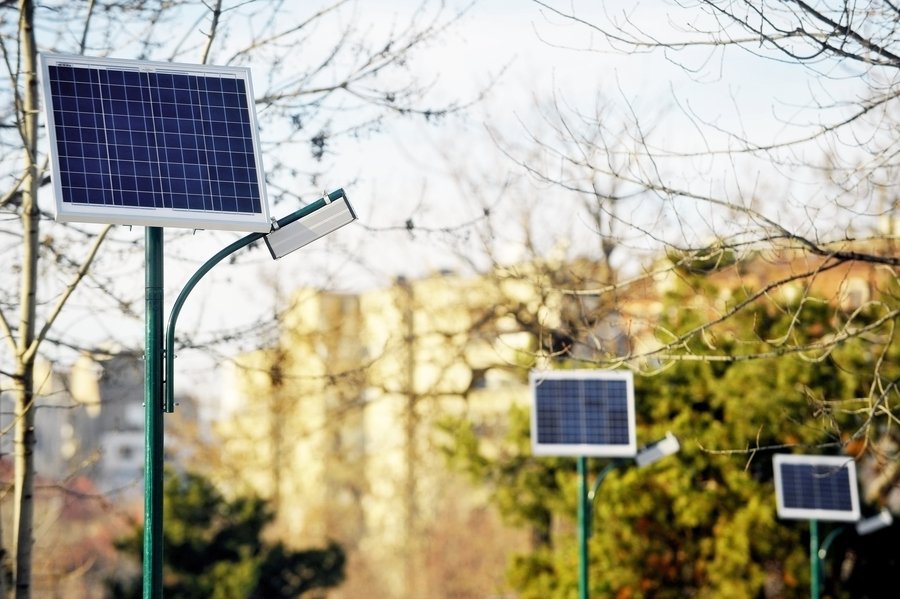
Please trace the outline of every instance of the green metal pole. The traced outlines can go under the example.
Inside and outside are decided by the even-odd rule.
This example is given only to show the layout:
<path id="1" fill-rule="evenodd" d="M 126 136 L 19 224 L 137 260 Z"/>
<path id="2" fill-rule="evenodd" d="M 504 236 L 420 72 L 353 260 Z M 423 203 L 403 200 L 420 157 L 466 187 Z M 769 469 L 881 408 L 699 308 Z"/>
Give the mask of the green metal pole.
<path id="1" fill-rule="evenodd" d="M 578 514 L 579 572 L 579 599 L 588 599 L 588 561 L 589 557 L 588 548 L 588 539 L 590 535 L 590 506 L 588 502 L 587 461 L 587 457 L 578 457 L 577 464 L 579 478 L 578 495 Z"/>
<path id="2" fill-rule="evenodd" d="M 811 577 L 810 586 L 811 584 L 811 599 L 819 599 L 820 566 L 818 532 L 818 525 L 817 520 L 811 519 L 809 524 L 810 530 L 810 555 Z"/>
<path id="3" fill-rule="evenodd" d="M 162 599 L 163 503 L 163 301 L 163 229 L 159 227 L 147 227 L 145 233 L 145 382 L 144 392 L 145 426 L 144 515 L 143 557 L 143 599 Z"/>

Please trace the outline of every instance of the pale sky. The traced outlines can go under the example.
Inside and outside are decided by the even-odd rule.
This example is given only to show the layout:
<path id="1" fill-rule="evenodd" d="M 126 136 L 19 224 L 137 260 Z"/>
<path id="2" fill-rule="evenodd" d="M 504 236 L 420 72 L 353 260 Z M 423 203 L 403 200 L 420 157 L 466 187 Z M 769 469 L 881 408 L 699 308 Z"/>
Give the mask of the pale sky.
<path id="1" fill-rule="evenodd" d="M 474 171 L 489 165 L 497 174 L 507 171 L 519 178 L 522 173 L 499 153 L 487 133 L 488 126 L 513 139 L 523 139 L 524 125 L 538 127 L 537 105 L 554 99 L 563 104 L 588 110 L 600 96 L 621 108 L 630 102 L 636 110 L 661 115 L 656 145 L 671 151 L 683 148 L 698 149 L 702 142 L 723 143 L 710 128 L 700 137 L 697 126 L 684 116 L 685 110 L 716 126 L 769 141 L 790 135 L 782 120 L 801 110 L 815 81 L 793 65 L 763 60 L 735 48 L 724 54 L 703 52 L 622 54 L 579 49 L 606 47 L 588 27 L 567 21 L 528 1 L 486 0 L 478 2 L 464 20 L 464 26 L 448 34 L 446 43 L 415 59 L 418 68 L 441 75 L 437 87 L 447 95 L 475 93 L 503 66 L 509 65 L 487 99 L 463 119 L 450 119 L 443 126 L 427 127 L 417 121 L 394 124 L 383 136 L 342 146 L 341 159 L 331 175 L 335 185 L 363 176 L 348 192 L 367 225 L 377 228 L 401 225 L 408 218 L 427 228 L 463 222 L 477 214 L 478 206 L 468 205 L 450 179 L 450 173 L 468 162 Z M 412 248 L 403 234 L 374 235 L 376 239 L 390 240 L 381 254 L 385 272 L 415 273 L 452 265 L 453 258 Z M 644 29 L 669 28 L 672 17 L 659 9 L 663 2 L 555 2 L 564 11 L 574 4 L 580 16 L 599 19 L 600 6 L 610 14 L 620 14 L 625 6 Z M 698 71 L 689 73 L 674 62 L 678 60 Z M 374 241 L 371 234 L 365 240 L 366 247 Z M 554 193 L 540 188 L 540 194 Z"/>

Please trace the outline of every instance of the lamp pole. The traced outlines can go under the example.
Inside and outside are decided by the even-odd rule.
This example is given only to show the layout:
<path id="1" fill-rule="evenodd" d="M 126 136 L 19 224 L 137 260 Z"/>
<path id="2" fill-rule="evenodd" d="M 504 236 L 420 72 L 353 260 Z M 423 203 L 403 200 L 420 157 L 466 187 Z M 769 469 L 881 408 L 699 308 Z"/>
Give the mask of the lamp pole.
<path id="1" fill-rule="evenodd" d="M 588 586 L 588 573 L 589 555 L 588 540 L 592 536 L 593 504 L 600 486 L 608 473 L 625 462 L 617 459 L 612 461 L 603 468 L 598 475 L 590 491 L 587 491 L 587 457 L 578 457 L 579 489 L 578 519 L 579 529 L 579 599 L 588 599 L 589 595 Z"/>
<path id="2" fill-rule="evenodd" d="M 162 599 L 162 549 L 163 531 L 162 522 L 163 492 L 163 413 L 162 398 L 163 324 L 163 246 L 164 240 L 163 229 L 159 227 L 147 227 L 145 233 L 145 385 L 144 390 L 145 440 L 143 568 L 143 598 L 148 599 Z"/>
<path id="3" fill-rule="evenodd" d="M 250 233 L 215 254 L 190 278 L 173 305 L 164 340 L 163 323 L 163 267 L 164 263 L 163 240 L 163 229 L 159 227 L 146 227 L 145 238 L 145 374 L 144 399 L 145 421 L 144 520 L 142 583 L 144 599 L 163 599 L 163 523 L 164 413 L 174 412 L 174 335 L 177 318 L 187 297 L 202 277 L 227 256 L 269 235 L 275 230 L 291 227 L 295 235 L 282 243 L 281 251 L 292 251 L 356 219 L 342 188 L 276 221 L 270 233 Z M 330 213 L 331 221 L 304 224 L 304 219 L 313 216 L 339 200 L 345 203 L 348 216 L 338 220 Z"/>
<path id="4" fill-rule="evenodd" d="M 818 521 L 814 519 L 809 520 L 810 536 L 810 545 L 811 591 L 811 599 L 819 599 L 820 566 L 818 532 Z"/>
<path id="5" fill-rule="evenodd" d="M 579 478 L 578 491 L 578 513 L 579 573 L 579 599 L 588 599 L 588 563 L 589 559 L 588 542 L 590 523 L 592 512 L 588 499 L 587 484 L 587 458 L 583 456 L 577 458 L 577 465 Z"/>
<path id="6" fill-rule="evenodd" d="M 159 227 L 148 227 L 145 235 L 146 249 L 145 272 L 146 319 L 145 336 L 145 470 L 143 560 L 142 578 L 144 599 L 163 599 L 162 573 L 163 567 L 163 514 L 164 428 L 163 414 L 175 410 L 172 388 L 174 325 L 184 300 L 202 276 L 225 257 L 263 237 L 264 233 L 252 233 L 229 245 L 204 264 L 181 292 L 170 317 L 165 347 L 163 341 L 163 263 L 163 229 Z M 166 365 L 163 369 L 164 353 Z"/>

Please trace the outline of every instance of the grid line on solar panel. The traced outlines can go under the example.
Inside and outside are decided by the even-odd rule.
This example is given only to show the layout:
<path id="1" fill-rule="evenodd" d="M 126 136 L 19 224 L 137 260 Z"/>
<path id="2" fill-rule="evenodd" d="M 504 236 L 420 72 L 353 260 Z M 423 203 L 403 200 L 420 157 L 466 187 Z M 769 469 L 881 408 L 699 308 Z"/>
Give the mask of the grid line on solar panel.
<path id="1" fill-rule="evenodd" d="M 238 78 L 93 67 L 49 65 L 49 73 L 63 201 L 76 204 L 129 206 L 256 214 L 263 208 L 244 81 Z"/>
<path id="2" fill-rule="evenodd" d="M 778 516 L 785 518 L 819 520 L 854 521 L 859 518 L 859 504 L 857 488 L 855 464 L 851 458 L 844 456 L 832 456 L 775 454 L 773 460 Z"/>
<path id="3" fill-rule="evenodd" d="M 852 509 L 850 483 L 846 468 L 819 464 L 782 464 L 782 492 L 784 505 L 788 508 L 833 510 L 846 511 Z"/>
<path id="4" fill-rule="evenodd" d="M 625 380 L 554 380 L 548 379 L 541 382 L 537 392 L 537 432 L 538 442 L 544 444 L 582 444 L 625 445 L 630 442 L 627 394 Z"/>

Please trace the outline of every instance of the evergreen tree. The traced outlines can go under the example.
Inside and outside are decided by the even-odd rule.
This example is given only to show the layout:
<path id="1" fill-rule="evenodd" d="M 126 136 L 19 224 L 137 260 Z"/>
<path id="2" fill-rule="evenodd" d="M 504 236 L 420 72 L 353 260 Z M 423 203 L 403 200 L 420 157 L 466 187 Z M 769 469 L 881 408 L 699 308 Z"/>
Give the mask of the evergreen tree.
<path id="1" fill-rule="evenodd" d="M 173 599 L 259 599 L 296 598 L 312 591 L 338 586 L 344 579 L 345 558 L 343 549 L 334 542 L 323 548 L 293 551 L 280 542 L 269 544 L 262 539 L 265 526 L 272 521 L 273 515 L 265 501 L 255 496 L 242 496 L 230 500 L 222 496 L 208 479 L 193 473 L 181 475 L 167 472 L 164 490 L 164 579 L 165 597 Z M 115 599 L 140 598 L 142 589 L 140 578 L 109 580 L 110 595 Z M 131 535 L 118 542 L 119 549 L 139 560 L 143 550 L 143 525 L 136 525 Z"/>
<path id="2" fill-rule="evenodd" d="M 871 380 L 873 338 L 846 341 L 838 350 L 804 355 L 778 351 L 786 335 L 799 342 L 815 341 L 827 320 L 844 317 L 837 307 L 805 295 L 798 305 L 780 306 L 773 301 L 755 302 L 718 326 L 689 337 L 677 359 L 651 376 L 636 376 L 636 401 L 639 442 L 657 439 L 671 429 L 683 442 L 679 455 L 644 469 L 618 467 L 605 478 L 595 498 L 590 546 L 590 592 L 593 597 L 718 597 L 741 598 L 809 595 L 809 528 L 805 521 L 781 521 L 776 516 L 771 457 L 775 452 L 850 454 L 858 457 L 866 411 L 853 410 L 858 398 L 866 397 Z M 548 537 L 527 555 L 517 556 L 508 574 L 523 599 L 572 597 L 577 584 L 577 481 L 575 459 L 531 457 L 529 447 L 529 417 L 523 409 L 512 410 L 508 435 L 499 449 L 486 447 L 475 434 L 476 424 L 459 420 L 446 424 L 454 440 L 447 450 L 452 464 L 491 485 L 495 504 L 510 522 L 546 532 Z M 852 573 L 839 585 L 836 565 L 832 566 L 824 590 L 836 596 L 878 596 L 884 584 L 873 568 L 898 561 L 898 548 L 848 532 L 839 537 L 848 544 L 829 560 L 837 565 L 848 550 L 857 557 Z M 711 302 L 691 301 L 699 297 L 727 297 L 726 303 L 742 303 L 746 292 L 737 288 L 723 295 L 706 280 L 707 272 L 683 272 L 681 285 L 665 297 L 659 329 L 678 335 L 710 322 Z M 882 374 L 897 379 L 898 343 L 890 334 L 880 348 Z M 853 316 L 862 324 L 893 308 L 875 301 Z M 596 474 L 606 461 L 590 460 L 590 470 Z M 878 544 L 877 563 L 865 546 Z M 885 294 L 884 303 L 896 302 L 896 295 Z M 878 506 L 865 505 L 863 512 L 874 511 Z"/>

